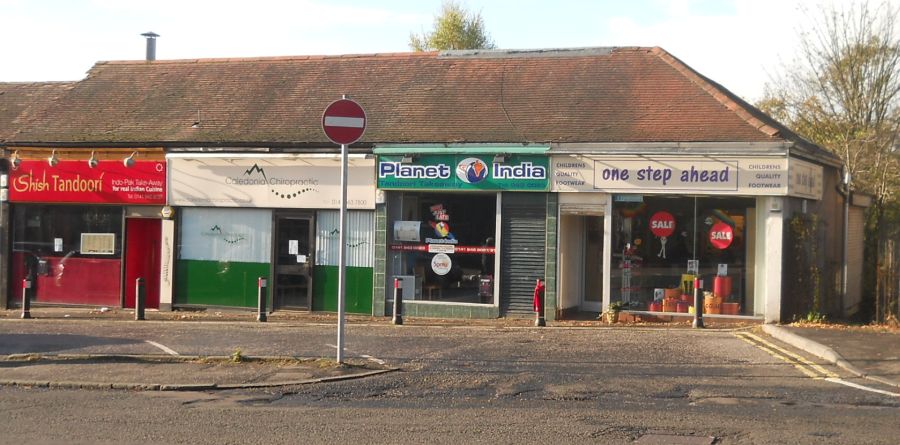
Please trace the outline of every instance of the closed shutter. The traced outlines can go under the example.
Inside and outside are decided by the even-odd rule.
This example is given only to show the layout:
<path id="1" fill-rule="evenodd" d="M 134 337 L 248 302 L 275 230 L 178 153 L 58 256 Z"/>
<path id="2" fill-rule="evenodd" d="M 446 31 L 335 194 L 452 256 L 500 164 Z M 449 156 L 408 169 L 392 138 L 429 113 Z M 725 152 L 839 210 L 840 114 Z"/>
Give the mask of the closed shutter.
<path id="1" fill-rule="evenodd" d="M 503 193 L 502 198 L 501 233 L 500 310 L 502 314 L 533 313 L 533 297 L 537 278 L 544 279 L 545 266 L 546 218 L 546 193 Z"/>

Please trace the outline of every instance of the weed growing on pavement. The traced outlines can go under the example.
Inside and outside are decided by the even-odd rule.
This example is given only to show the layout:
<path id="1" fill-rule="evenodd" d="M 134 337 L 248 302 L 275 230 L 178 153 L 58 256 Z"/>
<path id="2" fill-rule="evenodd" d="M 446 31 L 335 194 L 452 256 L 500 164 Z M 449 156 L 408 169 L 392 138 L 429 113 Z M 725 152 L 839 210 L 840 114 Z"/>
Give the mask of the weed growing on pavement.
<path id="1" fill-rule="evenodd" d="M 240 348 L 236 348 L 231 354 L 230 356 L 231 362 L 236 363 L 240 363 L 244 361 L 245 359 Z"/>

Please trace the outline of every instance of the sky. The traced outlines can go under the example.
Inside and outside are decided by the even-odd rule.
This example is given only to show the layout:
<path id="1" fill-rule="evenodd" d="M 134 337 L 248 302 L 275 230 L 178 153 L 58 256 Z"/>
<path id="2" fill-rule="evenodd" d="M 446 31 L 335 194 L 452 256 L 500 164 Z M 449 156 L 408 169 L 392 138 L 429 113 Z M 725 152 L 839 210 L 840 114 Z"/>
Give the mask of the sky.
<path id="1" fill-rule="evenodd" d="M 0 45 L 0 82 L 81 80 L 95 62 L 106 60 L 141 60 L 145 55 L 144 32 L 153 31 L 160 35 L 157 41 L 157 59 L 171 59 L 383 53 L 409 51 L 409 35 L 430 30 L 441 7 L 441 0 L 241 0 L 0 0 L 0 22 L 4 26 Z M 828 5 L 847 6 L 852 0 L 458 0 L 466 9 L 480 13 L 491 37 L 500 49 L 630 46 L 658 46 L 748 101 L 754 102 L 763 96 L 765 84 L 787 66 L 799 50 L 799 31 Z M 900 0 L 886 0 L 896 7 Z"/>

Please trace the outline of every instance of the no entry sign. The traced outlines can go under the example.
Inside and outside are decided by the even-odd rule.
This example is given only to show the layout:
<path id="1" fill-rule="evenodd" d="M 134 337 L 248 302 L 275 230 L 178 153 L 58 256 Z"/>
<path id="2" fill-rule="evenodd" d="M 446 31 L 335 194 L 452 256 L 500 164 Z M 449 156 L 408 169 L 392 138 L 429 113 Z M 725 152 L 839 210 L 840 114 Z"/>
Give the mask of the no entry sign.
<path id="1" fill-rule="evenodd" d="M 348 99 L 341 99 L 331 103 L 324 111 L 322 119 L 322 127 L 324 132 L 329 139 L 336 144 L 347 145 L 351 144 L 359 140 L 365 131 L 366 125 L 366 114 L 360 105 L 355 101 Z"/>
<path id="2" fill-rule="evenodd" d="M 729 225 L 722 222 L 718 222 L 711 227 L 709 234 L 709 239 L 711 244 L 718 249 L 725 249 L 731 245 L 734 237 L 733 228 Z"/>
<path id="3" fill-rule="evenodd" d="M 658 237 L 669 237 L 674 233 L 675 227 L 675 219 L 673 215 L 665 211 L 659 211 L 652 215 L 650 219 L 650 229 L 653 234 Z"/>

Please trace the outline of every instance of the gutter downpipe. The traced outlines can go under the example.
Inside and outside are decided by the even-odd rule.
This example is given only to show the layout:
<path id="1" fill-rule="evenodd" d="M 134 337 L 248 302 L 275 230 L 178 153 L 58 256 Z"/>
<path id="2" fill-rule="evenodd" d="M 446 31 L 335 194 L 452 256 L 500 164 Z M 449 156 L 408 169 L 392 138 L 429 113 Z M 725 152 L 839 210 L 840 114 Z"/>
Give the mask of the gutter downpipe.
<path id="1" fill-rule="evenodd" d="M 851 185 L 851 176 L 846 164 L 843 169 L 843 180 L 839 189 L 839 193 L 844 197 L 843 222 L 843 235 L 842 258 L 841 281 L 841 316 L 845 315 L 847 299 L 848 285 L 848 262 L 849 240 L 849 212 L 851 196 L 850 183 Z"/>

